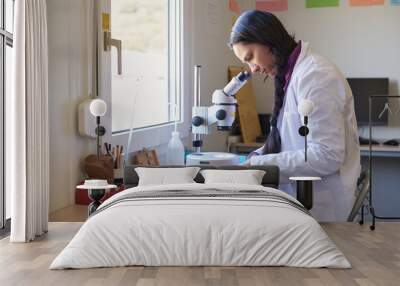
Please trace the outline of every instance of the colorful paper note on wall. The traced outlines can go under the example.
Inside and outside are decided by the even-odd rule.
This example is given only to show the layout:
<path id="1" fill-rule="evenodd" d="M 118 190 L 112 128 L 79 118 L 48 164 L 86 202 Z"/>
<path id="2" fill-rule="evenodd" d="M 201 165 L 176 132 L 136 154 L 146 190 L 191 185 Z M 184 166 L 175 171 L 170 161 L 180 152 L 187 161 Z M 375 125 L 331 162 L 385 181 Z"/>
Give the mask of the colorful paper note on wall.
<path id="1" fill-rule="evenodd" d="M 394 5 L 400 5 L 400 0 L 391 0 L 391 4 Z"/>
<path id="2" fill-rule="evenodd" d="M 257 10 L 266 11 L 287 11 L 288 9 L 288 4 L 287 0 L 256 0 L 256 8 Z"/>
<path id="3" fill-rule="evenodd" d="M 239 16 L 233 15 L 232 18 L 232 27 L 233 27 L 238 17 Z"/>
<path id="4" fill-rule="evenodd" d="M 239 14 L 240 14 L 240 6 L 238 2 L 236 1 L 238 0 L 229 0 L 229 9 L 233 12 Z"/>
<path id="5" fill-rule="evenodd" d="M 363 6 L 378 5 L 382 5 L 384 4 L 384 0 L 349 0 L 349 5 L 352 6 Z"/>
<path id="6" fill-rule="evenodd" d="M 313 8 L 330 7 L 338 7 L 339 5 L 339 0 L 306 0 L 306 8 Z"/>
<path id="7" fill-rule="evenodd" d="M 110 29 L 110 14 L 104 13 L 102 13 L 102 27 L 104 31 L 109 31 Z"/>

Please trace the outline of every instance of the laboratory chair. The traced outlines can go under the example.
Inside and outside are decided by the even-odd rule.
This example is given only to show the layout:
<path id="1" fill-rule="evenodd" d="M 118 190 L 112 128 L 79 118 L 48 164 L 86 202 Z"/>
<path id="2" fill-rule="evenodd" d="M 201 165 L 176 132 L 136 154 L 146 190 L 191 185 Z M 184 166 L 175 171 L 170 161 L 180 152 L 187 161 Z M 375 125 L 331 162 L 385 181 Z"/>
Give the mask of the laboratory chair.
<path id="1" fill-rule="evenodd" d="M 353 207 L 348 217 L 347 221 L 350 222 L 354 221 L 355 218 L 361 208 L 361 220 L 358 222 L 363 225 L 364 221 L 364 202 L 368 197 L 370 189 L 369 173 L 369 169 L 368 169 L 361 172 L 360 177 L 359 177 L 357 182 L 356 199 L 354 203 Z"/>

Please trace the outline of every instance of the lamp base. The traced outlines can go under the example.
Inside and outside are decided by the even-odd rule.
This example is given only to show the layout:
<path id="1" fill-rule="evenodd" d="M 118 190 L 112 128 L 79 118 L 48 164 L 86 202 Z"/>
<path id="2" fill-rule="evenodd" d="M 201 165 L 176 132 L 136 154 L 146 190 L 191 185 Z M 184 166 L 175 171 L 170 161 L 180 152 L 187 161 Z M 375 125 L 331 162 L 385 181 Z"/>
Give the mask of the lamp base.
<path id="1" fill-rule="evenodd" d="M 96 135 L 101 136 L 105 135 L 106 131 L 105 127 L 100 125 L 96 127 L 95 131 Z"/>
<path id="2" fill-rule="evenodd" d="M 311 181 L 297 181 L 297 187 L 296 192 L 297 200 L 299 200 L 303 204 L 306 209 L 310 210 L 313 206 L 313 182 Z"/>
<path id="3" fill-rule="evenodd" d="M 303 136 L 303 137 L 309 134 L 309 130 L 307 126 L 301 126 L 298 131 L 299 133 L 299 135 Z"/>
<path id="4" fill-rule="evenodd" d="M 296 181 L 296 196 L 298 201 L 302 203 L 304 207 L 308 210 L 311 210 L 313 206 L 313 181 L 321 180 L 321 178 L 319 177 L 291 177 L 288 179 L 295 181 Z"/>
<path id="5" fill-rule="evenodd" d="M 97 209 L 101 204 L 100 200 L 105 196 L 106 190 L 104 189 L 88 189 L 88 197 L 94 201 L 88 206 L 88 213 L 89 217 L 93 212 L 95 212 Z"/>

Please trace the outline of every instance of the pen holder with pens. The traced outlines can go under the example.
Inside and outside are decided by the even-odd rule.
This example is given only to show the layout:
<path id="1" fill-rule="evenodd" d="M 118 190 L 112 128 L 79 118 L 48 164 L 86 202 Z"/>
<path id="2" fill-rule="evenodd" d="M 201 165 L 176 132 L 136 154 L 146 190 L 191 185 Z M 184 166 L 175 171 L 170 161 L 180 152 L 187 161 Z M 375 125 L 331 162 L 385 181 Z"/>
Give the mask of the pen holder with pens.
<path id="1" fill-rule="evenodd" d="M 121 145 L 117 145 L 113 148 L 110 143 L 105 142 L 104 145 L 104 151 L 107 155 L 111 157 L 113 162 L 113 173 L 114 179 L 122 179 L 123 177 L 123 157 L 124 159 L 123 146 Z"/>
<path id="2" fill-rule="evenodd" d="M 123 177 L 123 167 L 124 163 L 123 159 L 124 157 L 124 153 L 119 152 L 118 156 L 113 156 L 114 162 L 114 167 L 113 171 L 114 175 L 114 179 L 122 179 Z"/>

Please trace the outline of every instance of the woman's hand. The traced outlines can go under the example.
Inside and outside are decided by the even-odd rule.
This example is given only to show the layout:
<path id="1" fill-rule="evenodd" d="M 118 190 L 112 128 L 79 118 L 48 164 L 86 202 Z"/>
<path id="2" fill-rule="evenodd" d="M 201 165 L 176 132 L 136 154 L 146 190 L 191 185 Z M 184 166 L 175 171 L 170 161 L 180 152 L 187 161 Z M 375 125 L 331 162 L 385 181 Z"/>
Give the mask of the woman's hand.
<path id="1" fill-rule="evenodd" d="M 250 161 L 250 158 L 253 156 L 257 156 L 260 154 L 255 151 L 254 151 L 252 152 L 248 155 L 246 159 L 248 159 L 245 161 Z"/>
<path id="2" fill-rule="evenodd" d="M 260 154 L 255 151 L 254 151 L 252 152 L 247 156 L 246 161 L 241 164 L 243 166 L 247 167 L 251 166 L 251 157 L 256 156 L 257 156 Z"/>

